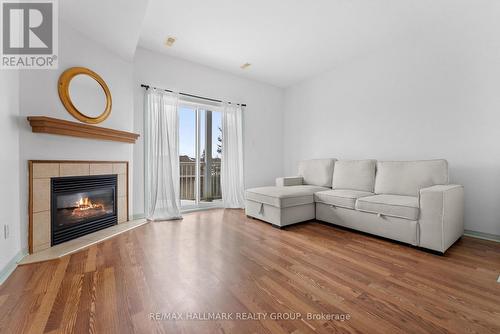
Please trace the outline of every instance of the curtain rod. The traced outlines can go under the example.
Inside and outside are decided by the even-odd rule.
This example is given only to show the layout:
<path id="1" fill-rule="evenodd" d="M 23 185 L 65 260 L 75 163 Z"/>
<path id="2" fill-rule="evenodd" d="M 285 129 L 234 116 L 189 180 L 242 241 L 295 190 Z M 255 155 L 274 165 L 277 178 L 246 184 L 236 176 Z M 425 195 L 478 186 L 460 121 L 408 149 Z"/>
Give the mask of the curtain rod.
<path id="1" fill-rule="evenodd" d="M 179 95 L 200 99 L 215 102 L 221 103 L 225 101 L 204 97 L 196 95 L 185 93 L 180 92 Z M 160 88 L 159 88 L 144 84 L 139 85 L 147 90 L 150 88 L 152 88 L 169 92 L 173 93 L 173 91 L 171 90 Z M 248 106 L 245 104 L 240 104 L 228 102 L 230 104 L 234 104 L 244 107 Z"/>

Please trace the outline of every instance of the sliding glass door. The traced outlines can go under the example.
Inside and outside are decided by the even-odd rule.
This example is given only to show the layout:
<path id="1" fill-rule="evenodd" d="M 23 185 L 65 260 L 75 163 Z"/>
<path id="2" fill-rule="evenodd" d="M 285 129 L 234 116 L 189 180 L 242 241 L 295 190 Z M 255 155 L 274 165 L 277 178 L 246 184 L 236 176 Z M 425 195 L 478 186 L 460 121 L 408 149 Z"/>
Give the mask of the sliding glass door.
<path id="1" fill-rule="evenodd" d="M 181 207 L 185 209 L 214 206 L 220 204 L 222 197 L 220 183 L 220 176 L 222 145 L 222 141 L 221 112 L 209 106 L 194 104 L 183 104 L 179 109 L 179 137 L 180 185 Z"/>

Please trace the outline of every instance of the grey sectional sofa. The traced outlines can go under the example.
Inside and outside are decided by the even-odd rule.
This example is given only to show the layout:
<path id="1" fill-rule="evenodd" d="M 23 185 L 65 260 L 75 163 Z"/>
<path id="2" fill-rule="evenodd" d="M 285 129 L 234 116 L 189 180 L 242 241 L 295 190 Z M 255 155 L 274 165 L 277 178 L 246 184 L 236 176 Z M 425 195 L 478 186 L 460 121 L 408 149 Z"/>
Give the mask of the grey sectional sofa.
<path id="1" fill-rule="evenodd" d="M 463 234 L 464 198 L 464 186 L 448 184 L 448 164 L 446 160 L 400 161 L 315 159 L 299 162 L 298 176 L 277 178 L 275 186 L 255 188 L 246 190 L 246 214 L 281 227 L 296 223 L 314 219 L 358 230 L 444 253 Z"/>

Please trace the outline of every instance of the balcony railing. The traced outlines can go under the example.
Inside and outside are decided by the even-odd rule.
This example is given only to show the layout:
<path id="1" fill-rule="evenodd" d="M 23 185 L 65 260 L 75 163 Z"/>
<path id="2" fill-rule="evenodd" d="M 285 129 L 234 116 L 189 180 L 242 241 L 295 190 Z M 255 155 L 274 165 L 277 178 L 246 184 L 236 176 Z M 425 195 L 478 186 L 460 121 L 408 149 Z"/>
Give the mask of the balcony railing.
<path id="1" fill-rule="evenodd" d="M 210 170 L 208 174 L 208 182 L 205 182 L 206 175 L 205 170 L 206 166 L 206 162 L 200 162 L 200 201 L 211 201 L 222 198 L 221 194 L 220 179 L 220 171 L 221 165 L 220 161 L 212 161 Z M 196 198 L 196 163 L 194 162 L 180 162 L 180 190 L 181 200 L 187 200 L 194 201 Z"/>

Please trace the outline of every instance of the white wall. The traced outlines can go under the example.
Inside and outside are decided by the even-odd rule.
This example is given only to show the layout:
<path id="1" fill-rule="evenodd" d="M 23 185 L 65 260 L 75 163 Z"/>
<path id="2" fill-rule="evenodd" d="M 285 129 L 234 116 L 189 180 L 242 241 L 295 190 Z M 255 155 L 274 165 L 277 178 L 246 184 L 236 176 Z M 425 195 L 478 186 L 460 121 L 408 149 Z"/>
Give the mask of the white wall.
<path id="1" fill-rule="evenodd" d="M 466 199 L 466 229 L 486 233 L 500 235 L 500 119 L 500 48 L 498 36 L 500 24 L 496 16 L 483 13 L 469 15 L 467 20 L 457 21 L 451 16 L 437 15 L 440 21 L 430 22 L 424 17 L 412 36 L 341 64 L 335 69 L 287 89 L 285 95 L 284 128 L 284 168 L 288 174 L 294 174 L 297 162 L 301 159 L 319 157 L 392 159 L 396 160 L 446 158 L 450 165 L 451 181 L 465 185 Z"/>
<path id="2" fill-rule="evenodd" d="M 0 273 L 16 256 L 21 250 L 20 233 L 21 229 L 20 220 L 19 168 L 19 76 L 19 72 L 10 70 L 0 70 L 0 169 L 0 212 L 2 213 L 0 221 Z M 4 223 L 9 226 L 10 234 L 10 238 L 4 239 Z"/>
<path id="3" fill-rule="evenodd" d="M 244 158 L 245 182 L 247 187 L 272 184 L 275 177 L 282 174 L 282 163 L 283 159 L 282 150 L 283 128 L 282 129 L 283 90 L 272 86 L 245 79 L 223 72 L 193 63 L 163 55 L 144 49 L 137 49 L 134 64 L 134 73 L 135 115 L 134 126 L 136 132 L 143 133 L 143 98 L 144 90 L 139 87 L 141 83 L 193 94 L 247 104 L 244 113 Z M 134 214 L 144 214 L 144 193 L 143 144 L 142 138 L 134 147 L 134 189 L 135 193 L 133 209 Z"/>
<path id="4" fill-rule="evenodd" d="M 61 103 L 58 95 L 57 84 L 60 74 L 69 67 L 78 66 L 88 67 L 99 74 L 106 82 L 111 92 L 113 104 L 111 116 L 98 126 L 128 131 L 133 131 L 133 72 L 132 63 L 122 59 L 112 52 L 85 37 L 62 22 L 59 27 L 59 70 L 39 70 L 23 71 L 20 78 L 21 96 L 20 104 L 22 128 L 20 138 L 21 172 L 21 188 L 22 208 L 27 208 L 27 177 L 27 161 L 33 159 L 52 160 L 132 160 L 132 144 L 92 140 L 79 138 L 32 133 L 26 117 L 32 115 L 53 117 L 77 122 L 65 109 Z M 27 209 L 23 209 L 21 219 L 22 224 L 21 239 L 24 247 L 26 247 L 28 222 Z M 133 197 L 133 190 L 128 193 Z"/>

